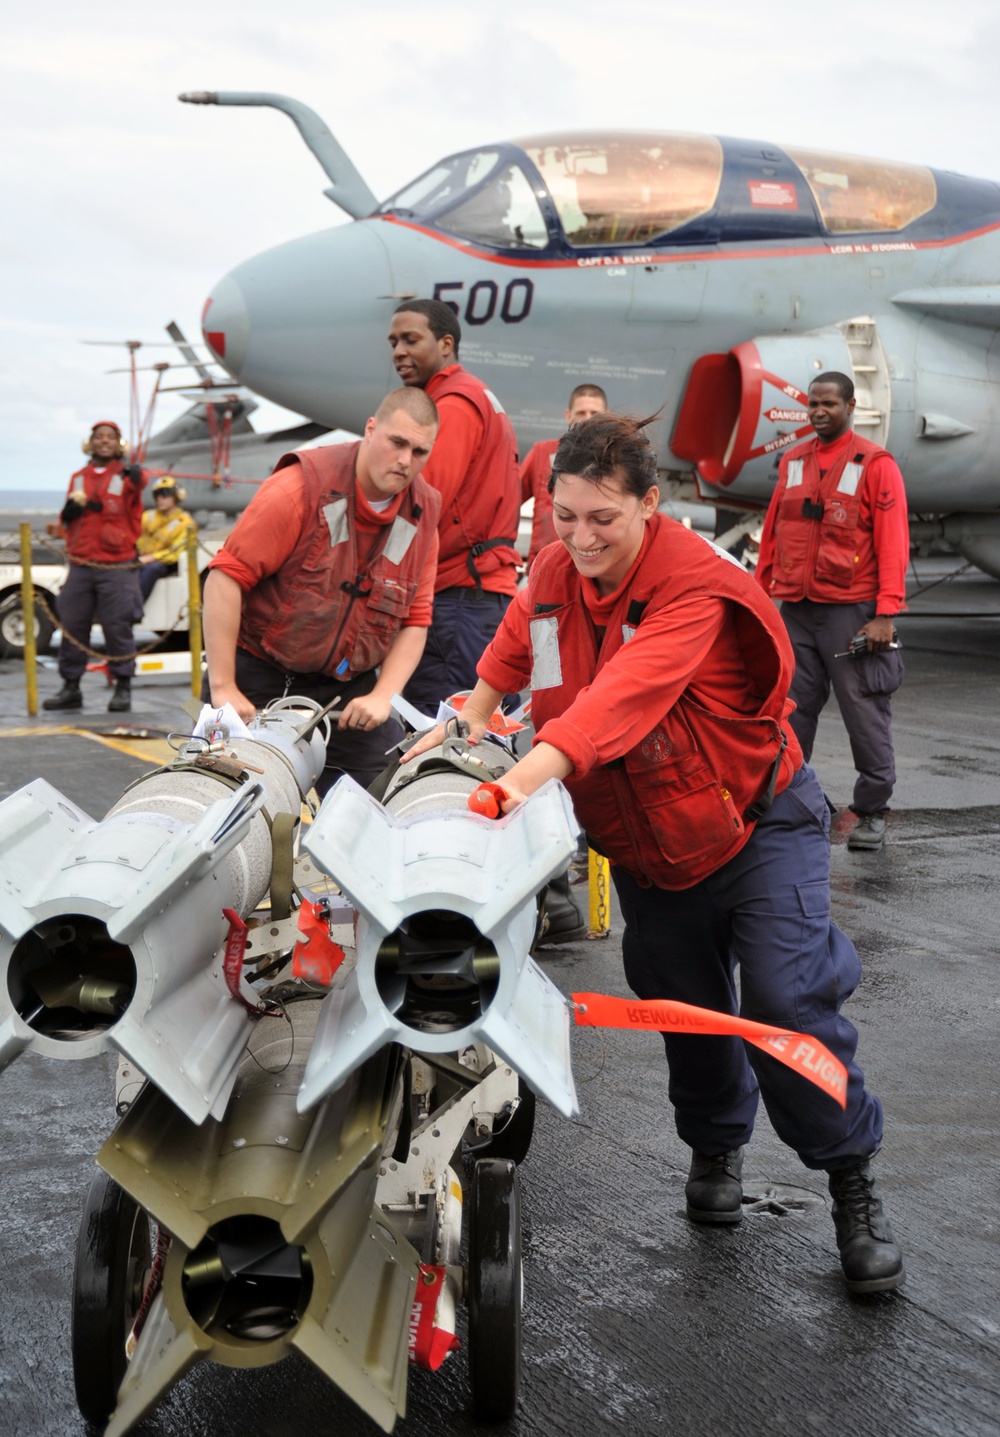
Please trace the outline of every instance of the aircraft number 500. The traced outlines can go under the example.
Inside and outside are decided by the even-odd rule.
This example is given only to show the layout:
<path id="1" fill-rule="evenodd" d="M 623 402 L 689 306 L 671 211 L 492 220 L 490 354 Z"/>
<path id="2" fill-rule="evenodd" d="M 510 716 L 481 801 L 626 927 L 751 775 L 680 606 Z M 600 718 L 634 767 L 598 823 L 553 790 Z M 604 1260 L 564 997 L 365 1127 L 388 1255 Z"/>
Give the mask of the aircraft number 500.
<path id="1" fill-rule="evenodd" d="M 449 292 L 460 292 L 465 290 L 465 282 L 442 282 L 434 285 L 433 298 L 444 302 L 469 325 L 476 326 L 485 324 L 494 318 L 499 303 L 500 318 L 506 323 L 519 323 L 530 314 L 535 284 L 528 278 L 520 277 L 511 280 L 504 288 L 501 302 L 500 286 L 494 280 L 481 280 L 472 284 L 465 299 L 463 316 L 458 299 L 449 297 Z"/>

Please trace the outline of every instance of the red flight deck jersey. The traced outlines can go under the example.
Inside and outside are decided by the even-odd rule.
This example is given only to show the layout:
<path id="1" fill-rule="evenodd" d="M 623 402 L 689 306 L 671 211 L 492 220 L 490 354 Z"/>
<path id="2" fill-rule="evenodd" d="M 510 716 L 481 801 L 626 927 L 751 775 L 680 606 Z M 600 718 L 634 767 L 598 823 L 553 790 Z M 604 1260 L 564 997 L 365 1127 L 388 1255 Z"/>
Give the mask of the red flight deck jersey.
<path id="1" fill-rule="evenodd" d="M 558 447 L 559 438 L 535 443 L 520 466 L 521 492 L 521 504 L 533 497 L 534 503 L 532 530 L 528 559 L 529 567 L 540 550 L 557 538 L 552 518 L 553 500 L 548 488 L 552 472 L 553 459 Z"/>
<path id="2" fill-rule="evenodd" d="M 142 495 L 148 477 L 143 471 L 140 483 L 136 484 L 123 473 L 123 460 L 115 459 L 100 467 L 92 461 L 71 476 L 66 497 L 75 490 L 84 490 L 88 501 L 97 499 L 103 507 L 98 511 L 87 511 L 65 525 L 67 555 L 71 562 L 92 560 L 107 563 L 125 562 L 136 559 L 136 542 L 140 532 L 143 512 Z"/>
<path id="3" fill-rule="evenodd" d="M 439 408 L 440 428 L 422 477 L 441 495 L 440 542 L 436 591 L 458 587 L 480 586 L 488 592 L 514 594 L 520 557 L 515 547 L 518 530 L 520 485 L 518 476 L 516 440 L 512 426 L 497 399 L 484 384 L 456 363 L 433 374 L 424 389 Z"/>
<path id="4" fill-rule="evenodd" d="M 905 488 L 899 468 L 887 451 L 849 431 L 829 444 L 820 444 L 818 437 L 794 448 L 781 458 L 778 485 L 771 500 L 762 535 L 755 577 L 773 599 L 851 604 L 875 598 L 877 615 L 895 616 L 905 608 L 905 577 L 909 559 L 909 537 Z"/>
<path id="5" fill-rule="evenodd" d="M 659 513 L 647 523 L 640 553 L 618 590 L 602 598 L 591 580 L 580 577 L 563 545 L 551 545 L 541 552 L 478 666 L 478 676 L 503 693 L 530 686 L 536 742 L 550 742 L 573 762 L 573 773 L 565 779 L 579 819 L 596 847 L 642 882 L 673 890 L 690 887 L 721 867 L 743 847 L 763 809 L 754 807 L 786 787 L 802 762 L 799 744 L 787 724 L 794 657 L 779 613 L 740 565 L 695 533 Z"/>
<path id="6" fill-rule="evenodd" d="M 286 455 L 262 486 L 209 566 L 229 574 L 244 591 L 238 646 L 293 673 L 322 673 L 345 680 L 380 664 L 401 627 L 430 626 L 437 541 L 438 495 L 418 477 L 382 512 L 368 506 L 355 477 L 358 443 L 329 446 Z"/>

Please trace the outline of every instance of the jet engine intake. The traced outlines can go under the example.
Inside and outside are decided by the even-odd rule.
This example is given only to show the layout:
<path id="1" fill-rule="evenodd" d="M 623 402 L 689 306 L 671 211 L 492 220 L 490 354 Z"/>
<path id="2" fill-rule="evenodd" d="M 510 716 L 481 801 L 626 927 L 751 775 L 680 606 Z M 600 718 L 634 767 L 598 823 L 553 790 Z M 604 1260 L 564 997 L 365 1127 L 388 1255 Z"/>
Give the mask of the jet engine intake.
<path id="1" fill-rule="evenodd" d="M 891 389 L 888 369 L 873 319 L 862 317 L 800 335 L 765 335 L 738 345 L 724 354 L 706 354 L 696 360 L 681 404 L 671 443 L 673 454 L 694 464 L 700 490 L 707 496 L 724 492 L 728 502 L 741 493 L 758 500 L 768 498 L 777 476 L 777 460 L 783 449 L 812 435 L 805 408 L 809 381 L 824 371 L 839 371 L 854 379 L 857 402 L 853 425 L 865 437 L 884 445 L 888 433 Z"/>

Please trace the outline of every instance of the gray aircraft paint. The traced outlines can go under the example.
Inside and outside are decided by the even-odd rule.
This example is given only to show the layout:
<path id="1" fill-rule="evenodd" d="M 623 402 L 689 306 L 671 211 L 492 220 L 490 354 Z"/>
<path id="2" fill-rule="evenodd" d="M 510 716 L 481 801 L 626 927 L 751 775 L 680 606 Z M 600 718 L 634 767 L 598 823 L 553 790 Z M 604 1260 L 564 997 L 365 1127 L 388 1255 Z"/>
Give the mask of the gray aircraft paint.
<path id="1" fill-rule="evenodd" d="M 395 379 L 386 338 L 392 311 L 403 298 L 438 296 L 457 305 L 462 322 L 461 362 L 498 393 L 517 431 L 521 448 L 560 431 L 567 392 L 581 381 L 600 383 L 615 408 L 645 414 L 661 411 L 653 431 L 663 469 L 669 478 L 694 480 L 702 497 L 753 505 L 767 501 L 775 481 L 777 452 L 806 427 L 801 395 L 824 368 L 854 372 L 858 391 L 857 432 L 887 446 L 903 468 L 911 510 L 941 519 L 945 533 L 964 553 L 975 535 L 977 563 L 1000 575 L 1000 475 L 996 462 L 1000 393 L 1000 186 L 935 173 L 935 179 L 963 213 L 941 200 L 928 217 L 890 233 L 836 235 L 821 228 L 796 240 L 755 237 L 712 242 L 610 246 L 596 252 L 521 255 L 462 240 L 403 214 L 377 214 L 286 243 L 239 265 L 215 287 L 205 311 L 204 336 L 229 371 L 252 389 L 323 424 L 359 430 Z M 719 478 L 678 441 L 677 428 L 696 361 L 752 344 L 744 355 L 738 472 Z M 745 377 L 756 365 L 777 382 L 762 381 L 758 414 L 749 413 Z M 279 105 L 280 96 L 198 96 L 204 102 Z M 338 158 L 317 153 L 337 189 Z M 743 148 L 772 158 L 782 153 L 747 144 Z M 701 413 L 712 407 L 711 387 L 701 395 Z"/>

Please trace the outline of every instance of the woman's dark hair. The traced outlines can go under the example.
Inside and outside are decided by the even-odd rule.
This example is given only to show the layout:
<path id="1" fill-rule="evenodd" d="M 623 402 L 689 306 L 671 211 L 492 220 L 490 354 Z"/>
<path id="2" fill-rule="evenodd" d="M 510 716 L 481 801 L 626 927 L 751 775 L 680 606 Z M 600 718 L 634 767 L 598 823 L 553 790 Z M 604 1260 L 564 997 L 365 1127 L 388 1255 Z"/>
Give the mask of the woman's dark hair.
<path id="1" fill-rule="evenodd" d="M 551 494 L 559 474 L 573 474 L 596 484 L 609 477 L 620 474 L 625 493 L 642 498 L 657 481 L 657 457 L 644 430 L 657 416 L 653 415 L 641 420 L 605 411 L 569 429 L 560 441 L 554 458 L 548 488 Z"/>

